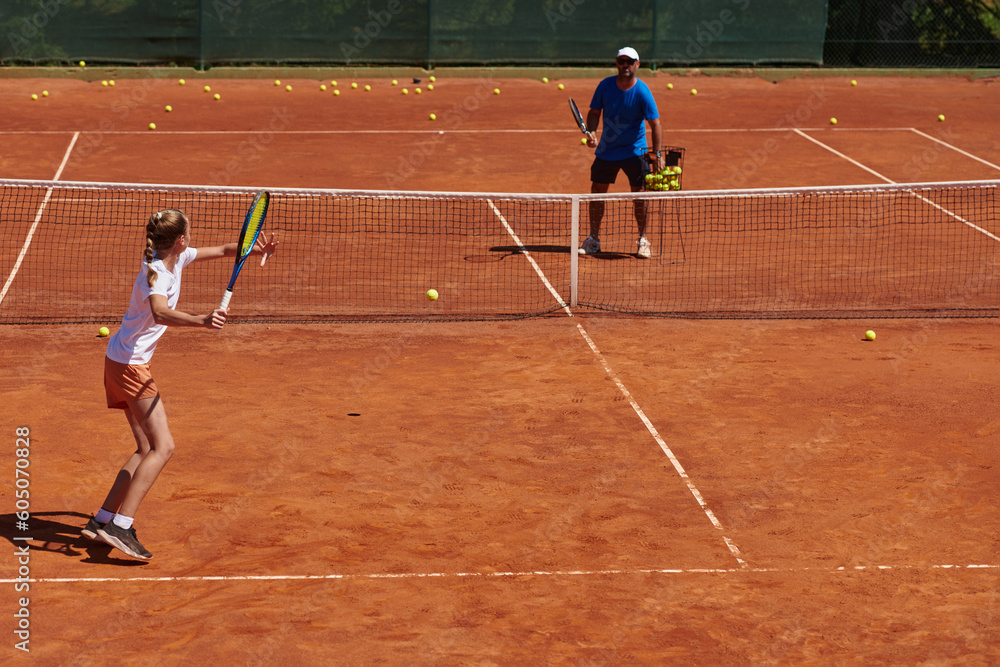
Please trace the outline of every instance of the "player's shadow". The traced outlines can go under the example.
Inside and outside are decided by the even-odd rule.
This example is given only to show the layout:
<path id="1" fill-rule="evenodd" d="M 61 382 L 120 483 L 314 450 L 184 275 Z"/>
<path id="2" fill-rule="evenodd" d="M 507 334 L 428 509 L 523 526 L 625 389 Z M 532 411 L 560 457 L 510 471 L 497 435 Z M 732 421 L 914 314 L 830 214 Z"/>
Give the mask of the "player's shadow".
<path id="1" fill-rule="evenodd" d="M 610 260 L 633 259 L 637 257 L 635 253 L 629 253 L 606 251 L 601 251 L 593 254 L 586 255 L 586 258 L 589 258 L 599 260 Z"/>
<path id="2" fill-rule="evenodd" d="M 466 261 L 494 262 L 498 262 L 510 257 L 524 255 L 526 252 L 530 254 L 569 254 L 570 250 L 570 246 L 552 245 L 527 245 L 523 246 L 511 245 L 494 246 L 489 249 L 489 254 L 481 256 L 470 256 L 466 257 Z"/>
<path id="3" fill-rule="evenodd" d="M 559 245 L 527 245 L 523 246 L 511 245 L 506 246 L 495 246 L 490 248 L 490 252 L 506 253 L 512 255 L 519 254 L 523 254 L 525 251 L 529 253 L 545 253 L 568 254 L 570 250 L 569 246 Z"/>
<path id="4" fill-rule="evenodd" d="M 73 557 L 85 556 L 80 562 L 124 566 L 145 566 L 148 562 L 110 556 L 114 548 L 103 542 L 91 540 L 81 535 L 80 530 L 91 517 L 77 512 L 32 512 L 27 522 L 28 530 L 18 530 L 17 525 L 18 520 L 15 514 L 0 514 L 0 535 L 17 548 L 27 545 L 30 551 L 41 551 L 62 554 Z M 64 516 L 69 523 L 64 523 L 56 518 Z M 15 537 L 31 539 L 15 540 Z"/>
<path id="5" fill-rule="evenodd" d="M 570 246 L 560 245 L 528 245 L 522 246 L 512 245 L 490 247 L 488 255 L 470 255 L 463 258 L 468 262 L 499 262 L 509 257 L 519 256 L 526 254 L 570 254 L 573 250 Z M 603 260 L 635 259 L 635 254 L 615 252 L 600 252 L 586 257 Z"/>

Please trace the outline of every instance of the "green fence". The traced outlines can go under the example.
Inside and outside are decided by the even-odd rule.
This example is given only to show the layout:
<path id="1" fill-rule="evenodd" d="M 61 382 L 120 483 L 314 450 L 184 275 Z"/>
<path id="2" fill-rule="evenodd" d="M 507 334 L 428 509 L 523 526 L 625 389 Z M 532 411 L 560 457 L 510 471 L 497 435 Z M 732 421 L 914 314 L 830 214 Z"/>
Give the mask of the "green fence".
<path id="1" fill-rule="evenodd" d="M 893 0 L 831 0 L 823 64 L 834 67 L 928 67 L 949 68 L 1000 67 L 1000 3 L 995 0 Z"/>
<path id="2" fill-rule="evenodd" d="M 369 0 L 0 0 L 0 64 L 58 64 L 85 60 L 91 63 L 209 65 L 240 63 L 362 65 L 366 64 L 447 65 L 521 64 L 608 65 L 618 47 L 627 44 L 637 48 L 645 65 L 875 65 L 1000 66 L 1000 13 L 994 0 L 767 0 Z"/>

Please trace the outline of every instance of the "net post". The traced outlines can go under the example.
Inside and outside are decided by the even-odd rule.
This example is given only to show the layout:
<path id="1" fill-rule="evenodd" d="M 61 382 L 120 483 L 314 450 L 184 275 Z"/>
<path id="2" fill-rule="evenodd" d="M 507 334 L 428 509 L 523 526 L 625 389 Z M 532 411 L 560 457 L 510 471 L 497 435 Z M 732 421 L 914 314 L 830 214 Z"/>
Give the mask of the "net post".
<path id="1" fill-rule="evenodd" d="M 577 244 L 579 240 L 580 206 L 580 198 L 578 194 L 571 197 L 571 233 L 569 245 L 570 255 L 570 280 L 571 284 L 570 299 L 570 308 L 574 308 L 577 306 L 578 292 L 578 277 L 579 255 L 577 251 Z"/>

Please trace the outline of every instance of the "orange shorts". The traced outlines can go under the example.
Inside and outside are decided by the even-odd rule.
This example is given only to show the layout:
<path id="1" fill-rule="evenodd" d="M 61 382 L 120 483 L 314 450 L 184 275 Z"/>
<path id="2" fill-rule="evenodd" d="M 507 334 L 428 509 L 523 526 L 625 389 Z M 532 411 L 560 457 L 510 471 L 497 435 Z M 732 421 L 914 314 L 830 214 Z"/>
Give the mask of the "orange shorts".
<path id="1" fill-rule="evenodd" d="M 128 401 L 155 397 L 159 393 L 151 374 L 149 364 L 134 365 L 122 364 L 106 357 L 104 380 L 107 398 L 107 404 L 109 408 L 124 409 L 128 408 Z"/>

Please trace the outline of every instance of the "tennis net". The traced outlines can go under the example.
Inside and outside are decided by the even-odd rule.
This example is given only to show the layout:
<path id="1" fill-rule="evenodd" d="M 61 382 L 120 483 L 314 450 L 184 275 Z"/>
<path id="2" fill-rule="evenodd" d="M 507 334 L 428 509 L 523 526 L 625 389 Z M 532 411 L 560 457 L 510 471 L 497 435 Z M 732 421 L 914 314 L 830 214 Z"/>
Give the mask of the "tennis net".
<path id="1" fill-rule="evenodd" d="M 234 321 L 298 322 L 305 321 L 487 320 L 531 317 L 564 309 L 707 318 L 966 317 L 997 316 L 1000 303 L 1000 220 L 996 180 L 955 183 L 590 195 L 497 194 L 274 189 L 264 230 L 283 241 L 277 256 L 263 268 L 250 260 L 239 277 L 230 311 Z M 121 318 L 141 262 L 145 224 L 152 211 L 179 207 L 190 217 L 195 247 L 233 242 L 255 190 L 247 188 L 0 180 L 0 323 L 115 323 Z M 179 309 L 204 313 L 218 304 L 231 271 L 230 261 L 215 261 L 186 268 Z M 575 252 L 601 207 L 601 252 L 581 257 Z M 652 245 L 652 258 L 642 260 L 635 255 L 640 220 Z M 442 295 L 435 303 L 423 296 L 432 287 Z"/>

